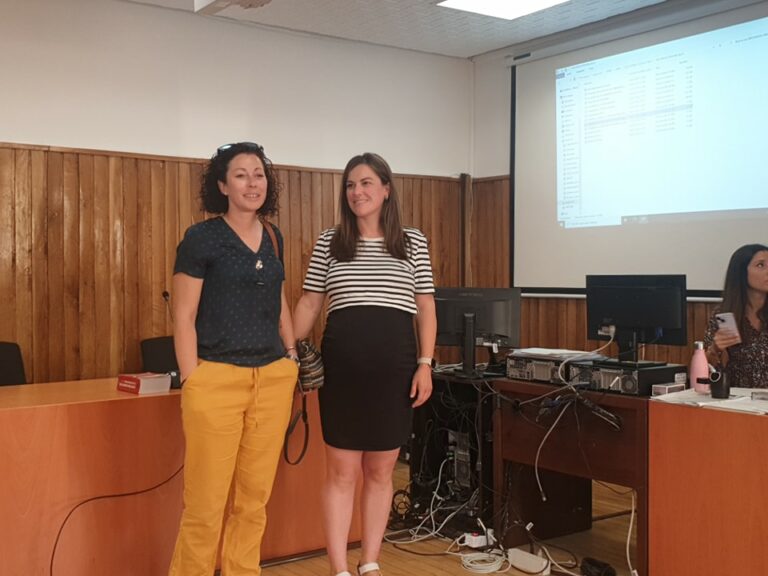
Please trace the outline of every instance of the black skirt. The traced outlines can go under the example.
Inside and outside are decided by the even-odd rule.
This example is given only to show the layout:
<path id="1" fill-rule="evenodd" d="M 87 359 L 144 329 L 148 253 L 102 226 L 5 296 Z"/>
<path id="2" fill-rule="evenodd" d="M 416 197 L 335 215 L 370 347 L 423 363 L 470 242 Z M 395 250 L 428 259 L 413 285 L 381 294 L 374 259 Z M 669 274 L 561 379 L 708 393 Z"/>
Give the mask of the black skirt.
<path id="1" fill-rule="evenodd" d="M 395 449 L 407 443 L 411 431 L 412 417 L 411 399 L 409 393 L 416 366 L 416 341 L 412 314 L 392 308 L 379 306 L 353 306 L 332 312 L 328 318 L 322 342 L 325 382 L 319 393 L 321 423 L 325 442 L 333 447 L 350 450 L 379 451 Z"/>

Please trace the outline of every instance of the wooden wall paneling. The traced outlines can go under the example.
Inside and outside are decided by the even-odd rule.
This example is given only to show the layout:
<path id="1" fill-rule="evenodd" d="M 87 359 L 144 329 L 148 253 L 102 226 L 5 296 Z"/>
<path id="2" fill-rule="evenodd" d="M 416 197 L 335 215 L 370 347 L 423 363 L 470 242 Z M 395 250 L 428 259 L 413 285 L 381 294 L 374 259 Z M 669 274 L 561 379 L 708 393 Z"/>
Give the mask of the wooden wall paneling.
<path id="1" fill-rule="evenodd" d="M 414 226 L 419 227 L 421 220 L 421 180 L 415 177 L 401 177 L 402 183 L 398 188 L 400 196 L 402 223 L 407 226 Z M 402 188 L 408 192 L 401 191 Z"/>
<path id="2" fill-rule="evenodd" d="M 487 232 L 483 227 L 487 227 L 491 221 L 492 207 L 489 196 L 483 194 L 476 181 L 474 180 L 469 192 L 471 199 L 470 203 L 469 222 L 465 237 L 469 239 L 470 247 L 467 255 L 471 262 L 470 269 L 471 276 L 465 280 L 469 285 L 481 287 L 492 287 L 492 270 L 489 274 L 489 252 L 484 243 Z"/>
<path id="3" fill-rule="evenodd" d="M 509 265 L 510 261 L 510 252 L 511 248 L 509 240 L 509 231 L 511 226 L 510 219 L 510 199 L 509 182 L 508 178 L 504 178 L 501 182 L 501 188 L 499 191 L 499 208 L 496 215 L 496 223 L 494 237 L 494 241 L 496 245 L 499 264 L 498 270 L 499 272 L 498 281 L 500 286 L 510 286 L 511 273 Z"/>
<path id="4" fill-rule="evenodd" d="M 419 184 L 417 192 L 413 198 L 413 225 L 423 231 L 430 240 L 434 236 L 432 227 L 433 221 L 433 216 L 430 203 L 433 197 L 432 188 L 434 180 L 427 178 L 418 178 Z"/>
<path id="5" fill-rule="evenodd" d="M 424 180 L 420 178 L 414 177 L 409 179 L 411 180 L 410 196 L 408 200 L 409 217 L 407 221 L 407 225 L 414 226 L 418 228 L 423 228 L 422 222 L 424 217 L 422 210 L 422 201 Z"/>
<path id="6" fill-rule="evenodd" d="M 472 273 L 474 285 L 488 287 L 508 287 L 510 282 L 509 261 L 509 242 L 508 238 L 509 222 L 509 194 L 508 179 L 474 180 L 473 191 L 471 230 L 471 253 L 473 261 Z"/>
<path id="7" fill-rule="evenodd" d="M 456 286 L 466 285 L 472 286 L 474 263 L 471 256 L 473 243 L 472 228 L 472 214 L 474 194 L 473 181 L 471 176 L 465 173 L 460 176 L 458 187 L 458 219 L 456 223 L 457 227 L 454 232 L 460 241 L 459 258 L 458 264 L 459 268 L 459 274 Z"/>
<path id="8" fill-rule="evenodd" d="M 64 371 L 55 378 L 76 379 L 80 377 L 80 355 L 79 288 L 80 256 L 80 183 L 78 154 L 66 152 L 63 156 L 63 299 L 63 324 L 61 328 L 61 343 Z"/>
<path id="9" fill-rule="evenodd" d="M 303 246 L 306 240 L 310 244 L 314 242 L 312 235 L 313 227 L 313 220 L 320 216 L 313 209 L 313 196 L 318 196 L 322 192 L 315 187 L 318 182 L 315 178 L 315 173 L 308 171 L 299 171 L 299 190 L 295 191 L 298 195 L 300 223 L 299 227 L 293 228 L 294 245 L 295 249 L 291 258 L 290 275 L 287 280 L 292 288 L 290 298 L 291 305 L 295 305 L 302 294 L 302 286 L 305 267 Z"/>
<path id="10" fill-rule="evenodd" d="M 178 183 L 179 190 L 178 205 L 177 238 L 183 238 L 184 233 L 189 226 L 194 222 L 194 217 L 195 205 L 199 203 L 197 197 L 199 194 L 199 182 L 193 181 L 193 165 L 185 162 L 179 164 Z M 173 255 L 175 256 L 175 246 Z"/>
<path id="11" fill-rule="evenodd" d="M 315 238 L 323 229 L 331 227 L 336 221 L 337 216 L 336 203 L 338 194 L 338 190 L 336 182 L 341 180 L 341 174 L 328 172 L 324 172 L 322 176 L 321 211 L 321 222 L 320 229 L 316 231 Z"/>
<path id="12" fill-rule="evenodd" d="M 401 214 L 404 225 L 410 225 L 413 220 L 413 179 L 406 177 L 394 177 L 394 181 L 398 190 L 401 209 Z"/>
<path id="13" fill-rule="evenodd" d="M 521 347 L 532 347 L 566 348 L 580 350 L 593 350 L 605 344 L 606 341 L 586 340 L 586 301 L 582 298 L 557 298 L 527 297 L 522 299 L 521 312 Z M 645 351 L 645 358 L 685 365 L 689 362 L 695 340 L 703 339 L 707 320 L 717 304 L 708 302 L 690 302 L 688 306 L 688 343 L 684 346 L 650 345 Z M 617 346 L 613 344 L 602 352 L 610 356 L 616 356 L 618 352 Z"/>
<path id="14" fill-rule="evenodd" d="M 64 236 L 63 213 L 64 198 L 63 187 L 63 155 L 59 152 L 49 152 L 47 158 L 47 212 L 46 216 L 47 224 L 47 257 L 48 265 L 47 272 L 48 296 L 47 313 L 48 331 L 49 335 L 56 335 L 64 324 Z M 49 338 L 48 359 L 48 366 L 50 377 L 57 378 L 63 376 L 64 372 L 63 338 Z"/>
<path id="15" fill-rule="evenodd" d="M 339 220 L 340 208 L 340 192 L 343 174 L 340 172 L 333 172 L 329 173 L 324 173 L 323 180 L 322 203 L 322 220 L 320 225 L 320 229 L 315 236 L 314 241 L 322 230 L 333 227 Z M 325 318 L 327 313 L 328 302 L 326 298 L 321 316 L 322 320 L 315 325 L 314 332 L 315 341 L 319 343 L 325 323 Z"/>
<path id="16" fill-rule="evenodd" d="M 123 182 L 123 159 L 115 156 L 108 158 L 108 188 L 107 193 L 109 200 L 108 204 L 109 256 L 109 336 L 108 373 L 103 376 L 116 375 L 123 370 L 126 355 L 125 334 L 123 327 L 125 323 L 125 252 Z"/>
<path id="17" fill-rule="evenodd" d="M 436 241 L 439 241 L 439 234 L 436 229 L 436 217 L 435 208 L 439 201 L 440 197 L 439 191 L 442 183 L 435 179 L 423 178 L 420 196 L 414 204 L 414 212 L 418 211 L 420 215 L 417 227 L 425 233 L 429 242 L 430 250 Z"/>
<path id="18" fill-rule="evenodd" d="M 442 181 L 439 190 L 434 196 L 431 210 L 433 214 L 433 220 L 430 238 L 430 252 L 436 286 L 462 286 L 462 244 L 459 232 L 463 216 L 460 185 L 454 181 Z"/>
<path id="19" fill-rule="evenodd" d="M 93 210 L 94 234 L 93 238 L 94 246 L 93 250 L 94 284 L 94 307 L 95 321 L 91 329 L 95 331 L 96 344 L 95 351 L 95 372 L 88 377 L 104 377 L 110 375 L 110 344 L 113 336 L 110 324 L 110 227 L 109 158 L 102 154 L 96 154 L 93 159 L 94 171 Z"/>
<path id="20" fill-rule="evenodd" d="M 123 204 L 123 229 L 125 249 L 123 265 L 124 288 L 123 295 L 123 325 L 122 330 L 125 341 L 124 349 L 123 370 L 130 371 L 138 371 L 140 367 L 139 330 L 139 311 L 138 307 L 139 295 L 138 207 L 137 201 L 138 195 L 138 161 L 134 158 L 123 158 L 123 167 L 122 196 Z"/>
<path id="21" fill-rule="evenodd" d="M 193 219 L 194 223 L 202 221 L 205 217 L 205 213 L 199 200 L 204 166 L 201 162 L 196 162 L 190 166 L 190 186 L 196 201 L 193 204 Z"/>
<path id="22" fill-rule="evenodd" d="M 16 149 L 13 169 L 14 239 L 14 263 L 15 293 L 13 299 L 3 301 L 15 304 L 15 311 L 5 316 L 9 318 L 14 318 L 15 326 L 14 340 L 21 346 L 27 380 L 31 381 L 33 374 L 32 352 L 33 340 L 32 241 L 31 161 L 31 151 L 27 149 Z"/>
<path id="23" fill-rule="evenodd" d="M 291 169 L 287 175 L 288 207 L 288 217 L 287 228 L 283 230 L 283 235 L 292 240 L 292 250 L 290 255 L 286 252 L 287 275 L 293 280 L 292 284 L 286 284 L 286 295 L 291 306 L 295 305 L 300 294 L 297 290 L 295 279 L 302 275 L 301 263 L 293 249 L 296 236 L 300 238 L 303 233 L 302 224 L 303 220 L 302 191 L 302 178 L 301 171 L 297 169 Z"/>
<path id="24" fill-rule="evenodd" d="M 333 221 L 334 223 L 338 222 L 340 218 L 341 202 L 341 198 L 340 191 L 342 184 L 343 174 L 339 172 L 333 174 Z"/>
<path id="25" fill-rule="evenodd" d="M 274 167 L 275 175 L 280 187 L 280 191 L 277 208 L 277 215 L 270 220 L 281 230 L 281 232 L 284 236 L 284 242 L 286 243 L 284 256 L 285 264 L 287 267 L 287 260 L 285 256 L 289 253 L 291 238 L 288 238 L 286 233 L 289 227 L 290 218 L 288 213 L 289 205 L 287 174 L 287 170 L 281 170 Z M 286 284 L 285 289 L 288 297 L 288 287 Z"/>
<path id="26" fill-rule="evenodd" d="M 313 248 L 315 242 L 323 230 L 333 225 L 332 199 L 333 193 L 332 186 L 333 182 L 331 174 L 326 172 L 314 172 L 312 178 L 312 192 L 309 205 L 304 209 L 309 211 L 311 215 L 309 227 L 303 230 L 297 249 L 295 258 L 300 262 L 300 275 L 295 279 L 297 298 L 303 293 L 302 286 Z M 327 302 L 326 308 L 322 310 L 320 320 L 313 329 L 311 341 L 319 343 L 321 338 L 320 325 L 324 325 L 325 314 L 327 310 Z M 324 210 L 324 206 L 329 206 L 330 210 Z M 331 217 L 327 217 L 326 211 Z"/>
<path id="27" fill-rule="evenodd" d="M 451 195 L 450 210 L 451 210 L 450 217 L 445 220 L 444 225 L 444 230 L 442 236 L 445 239 L 450 239 L 454 246 L 460 246 L 464 240 L 461 234 L 463 217 L 461 185 L 458 181 L 453 181 L 450 186 Z M 463 263 L 461 259 L 456 259 L 451 266 L 443 269 L 443 273 L 446 279 L 450 278 L 456 284 L 460 283 L 462 277 Z M 443 243 L 448 246 L 448 241 Z"/>
<path id="28" fill-rule="evenodd" d="M 177 236 L 180 240 L 189 226 L 192 222 L 192 211 L 195 200 L 195 195 L 192 189 L 191 182 L 191 164 L 181 161 L 178 165 L 178 190 L 177 207 L 178 211 L 177 224 Z M 174 247 L 174 259 L 175 257 L 175 245 Z"/>
<path id="29" fill-rule="evenodd" d="M 486 264 L 483 259 L 481 248 L 482 243 L 481 232 L 477 229 L 485 219 L 484 212 L 489 203 L 482 201 L 476 184 L 472 180 L 465 193 L 465 217 L 464 240 L 468 245 L 465 250 L 467 262 L 465 266 L 466 274 L 462 281 L 463 285 L 483 287 L 487 286 L 484 274 L 486 270 Z"/>
<path id="30" fill-rule="evenodd" d="M 182 195 L 189 197 L 191 191 L 187 190 L 181 191 L 179 177 L 181 166 L 180 162 L 168 161 L 165 165 L 165 169 L 164 224 L 164 245 L 163 252 L 165 256 L 165 265 L 163 270 L 162 289 L 160 294 L 161 314 L 161 335 L 172 335 L 173 327 L 168 305 L 162 295 L 165 290 L 170 294 L 172 287 L 173 268 L 175 261 L 175 254 L 176 248 L 181 238 L 182 231 L 179 230 L 179 200 Z"/>
<path id="31" fill-rule="evenodd" d="M 47 158 L 47 153 L 40 151 L 33 151 L 31 160 L 32 240 L 32 323 L 33 338 L 32 347 L 32 373 L 35 379 L 47 380 L 49 375 L 48 359 L 49 337 L 47 320 L 48 316 L 47 251 L 47 172 L 46 168 Z"/>
<path id="32" fill-rule="evenodd" d="M 79 300 L 78 305 L 80 330 L 80 357 L 79 378 L 86 378 L 96 373 L 96 362 L 95 353 L 96 343 L 94 277 L 95 273 L 94 260 L 94 160 L 91 154 L 81 153 L 79 157 L 79 176 L 80 186 L 79 209 Z M 43 382 L 49 379 L 36 378 L 37 381 Z"/>
<path id="33" fill-rule="evenodd" d="M 0 302 L 6 302 L 8 307 L 4 316 L 6 320 L 0 324 L 0 341 L 16 341 L 16 317 L 17 313 L 14 295 L 15 287 L 15 250 L 16 244 L 15 223 L 16 219 L 15 210 L 14 186 L 15 172 L 15 153 L 13 149 L 5 148 L 0 148 L 0 206 L 4 207 L 0 212 Z"/>
<path id="34" fill-rule="evenodd" d="M 575 328 L 578 324 L 578 318 L 579 302 L 575 299 L 568 299 L 563 301 L 564 307 L 561 318 L 562 325 L 564 329 L 563 348 L 578 350 L 584 349 L 585 337 L 582 337 Z"/>
<path id="35" fill-rule="evenodd" d="M 521 298 L 520 323 L 520 347 L 531 347 L 534 340 L 531 336 L 532 321 L 533 315 L 531 309 L 536 303 L 536 300 L 532 298 L 525 298 Z"/>
<path id="36" fill-rule="evenodd" d="M 425 191 L 422 195 L 422 203 L 420 208 L 422 213 L 422 231 L 426 234 L 429 245 L 429 252 L 433 270 L 433 278 L 437 287 L 437 278 L 442 277 L 443 271 L 437 268 L 435 252 L 436 248 L 443 245 L 448 239 L 443 237 L 442 223 L 448 216 L 447 204 L 450 200 L 445 182 L 434 179 L 425 179 Z M 450 258 L 454 260 L 459 260 L 459 255 L 455 250 Z"/>
<path id="37" fill-rule="evenodd" d="M 166 322 L 165 303 L 162 297 L 162 293 L 165 289 L 166 267 L 165 218 L 165 179 L 166 163 L 158 160 L 153 160 L 150 165 L 151 217 L 150 233 L 151 237 L 151 281 L 149 287 L 148 311 L 151 315 L 151 333 L 144 335 L 143 338 L 164 335 Z"/>
<path id="38" fill-rule="evenodd" d="M 139 340 L 153 337 L 153 322 L 151 304 L 153 295 L 152 280 L 152 251 L 153 247 L 152 238 L 152 203 L 151 160 L 139 160 L 137 168 L 137 231 L 138 269 L 136 273 L 138 284 L 138 300 L 135 304 L 138 309 Z"/>

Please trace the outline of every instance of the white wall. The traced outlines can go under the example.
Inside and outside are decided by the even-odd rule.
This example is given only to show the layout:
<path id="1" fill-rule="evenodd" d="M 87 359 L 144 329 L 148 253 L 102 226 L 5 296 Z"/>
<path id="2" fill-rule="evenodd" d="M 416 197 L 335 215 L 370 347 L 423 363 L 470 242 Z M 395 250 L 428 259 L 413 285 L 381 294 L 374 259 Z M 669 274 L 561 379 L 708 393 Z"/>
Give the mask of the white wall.
<path id="1" fill-rule="evenodd" d="M 497 52 L 477 58 L 474 63 L 473 140 L 472 176 L 476 178 L 505 175 L 509 175 L 511 83 L 511 72 L 509 64 L 505 59 L 506 51 Z"/>
<path id="2" fill-rule="evenodd" d="M 279 32 L 172 10 L 112 0 L 13 0 L 3 3 L 0 19 L 0 141 L 207 158 L 220 143 L 244 140 L 262 142 L 269 156 L 278 164 L 341 169 L 350 156 L 365 151 L 377 151 L 387 158 L 396 172 L 441 175 L 470 172 L 472 156 L 472 65 L 469 61 L 310 36 Z"/>

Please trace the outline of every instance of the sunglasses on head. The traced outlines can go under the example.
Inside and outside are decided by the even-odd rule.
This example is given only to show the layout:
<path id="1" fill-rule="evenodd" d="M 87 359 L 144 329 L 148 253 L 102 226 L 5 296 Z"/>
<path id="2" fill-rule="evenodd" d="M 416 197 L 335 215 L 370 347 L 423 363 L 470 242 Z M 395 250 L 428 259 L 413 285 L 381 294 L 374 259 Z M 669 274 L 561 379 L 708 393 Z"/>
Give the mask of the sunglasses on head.
<path id="1" fill-rule="evenodd" d="M 217 148 L 217 153 L 225 152 L 233 147 L 237 146 L 257 151 L 260 153 L 263 153 L 263 147 L 257 143 L 251 142 L 236 142 L 222 145 Z"/>

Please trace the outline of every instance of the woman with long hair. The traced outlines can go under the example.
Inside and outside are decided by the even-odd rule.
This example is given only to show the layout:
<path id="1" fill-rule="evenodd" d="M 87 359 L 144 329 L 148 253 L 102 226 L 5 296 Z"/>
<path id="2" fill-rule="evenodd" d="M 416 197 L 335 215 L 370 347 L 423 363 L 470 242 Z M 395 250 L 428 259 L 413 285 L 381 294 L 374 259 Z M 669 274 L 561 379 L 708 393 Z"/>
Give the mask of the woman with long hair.
<path id="1" fill-rule="evenodd" d="M 704 342 L 708 359 L 711 364 L 724 368 L 730 387 L 768 387 L 768 306 L 766 300 L 768 293 L 768 246 L 760 244 L 749 244 L 739 248 L 731 256 L 725 279 L 722 304 L 715 312 L 733 312 L 738 331 L 721 329 L 714 314 L 709 322 Z"/>
<path id="2" fill-rule="evenodd" d="M 339 193 L 341 220 L 338 226 L 322 232 L 314 247 L 304 284 L 304 292 L 294 311 L 295 336 L 306 337 L 319 316 L 327 294 L 329 299 L 328 316 L 322 342 L 322 354 L 325 367 L 325 385 L 320 390 L 321 423 L 326 447 L 326 475 L 323 493 L 324 524 L 331 574 L 348 576 L 347 546 L 357 479 L 362 474 L 361 512 L 362 544 L 358 575 L 380 576 L 378 557 L 391 506 L 393 470 L 401 447 L 406 444 L 410 435 L 413 408 L 422 405 L 432 392 L 431 366 L 436 336 L 436 321 L 433 279 L 427 240 L 418 229 L 402 226 L 397 192 L 389 165 L 378 154 L 366 153 L 352 158 L 345 168 Z"/>

